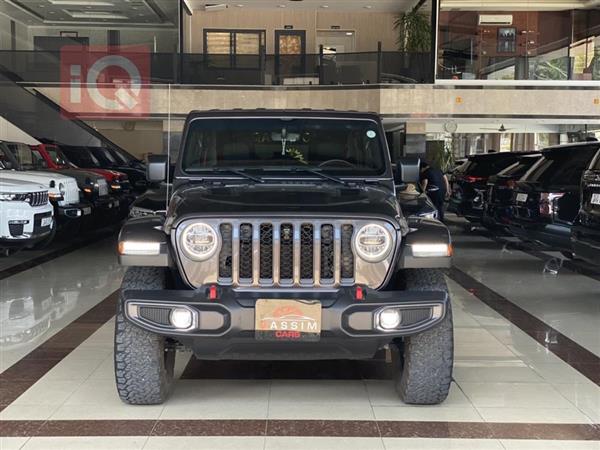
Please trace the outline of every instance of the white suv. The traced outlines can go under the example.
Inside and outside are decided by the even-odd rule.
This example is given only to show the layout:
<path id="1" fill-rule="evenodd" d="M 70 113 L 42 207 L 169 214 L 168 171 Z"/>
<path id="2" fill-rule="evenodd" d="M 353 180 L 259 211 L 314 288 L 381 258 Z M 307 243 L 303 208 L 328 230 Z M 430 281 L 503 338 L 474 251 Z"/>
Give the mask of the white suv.
<path id="1" fill-rule="evenodd" d="M 53 214 L 53 207 L 49 201 L 47 188 L 41 184 L 28 182 L 20 180 L 9 180 L 0 175 L 0 249 L 3 254 L 7 254 L 9 250 L 17 248 L 28 247 L 45 238 L 51 233 L 54 225 Z"/>
<path id="2" fill-rule="evenodd" d="M 56 205 L 55 215 L 61 218 L 76 219 L 91 213 L 91 207 L 80 204 L 80 191 L 75 178 L 51 171 L 28 170 L 36 168 L 35 161 L 31 160 L 31 150 L 26 144 L 1 142 L 0 147 L 0 169 L 5 169 L 0 172 L 0 178 L 11 180 L 22 180 L 42 184 L 48 190 L 50 201 Z"/>

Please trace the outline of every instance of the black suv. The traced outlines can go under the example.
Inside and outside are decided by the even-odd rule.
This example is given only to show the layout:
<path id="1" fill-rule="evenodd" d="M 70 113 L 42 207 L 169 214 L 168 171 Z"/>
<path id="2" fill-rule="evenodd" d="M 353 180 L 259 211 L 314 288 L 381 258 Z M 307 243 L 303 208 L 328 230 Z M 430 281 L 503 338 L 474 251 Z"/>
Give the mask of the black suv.
<path id="1" fill-rule="evenodd" d="M 498 173 L 489 177 L 487 183 L 487 191 L 485 196 L 482 223 L 485 226 L 492 229 L 497 229 L 506 227 L 509 223 L 511 207 L 513 195 L 512 190 L 515 186 L 517 181 L 542 157 L 540 152 L 518 153 L 518 161 Z"/>
<path id="2" fill-rule="evenodd" d="M 565 256 L 572 257 L 573 251 L 570 239 L 571 229 L 580 208 L 580 184 L 582 176 L 600 146 L 596 141 L 550 147 L 542 151 L 542 157 L 516 184 L 513 194 L 509 227 L 510 232 L 525 241 L 532 241 L 562 252 Z"/>
<path id="3" fill-rule="evenodd" d="M 577 256 L 582 258 L 595 265 L 600 265 L 600 150 L 598 150 L 587 171 L 584 172 L 581 183 L 581 208 L 572 229 L 571 238 L 574 252 Z"/>
<path id="4" fill-rule="evenodd" d="M 391 352 L 398 394 L 406 403 L 435 404 L 446 399 L 452 376 L 453 354 L 453 331 L 451 305 L 442 269 L 450 266 L 452 249 L 448 229 L 437 220 L 405 216 L 396 195 L 396 185 L 419 182 L 419 161 L 399 162 L 394 176 L 381 119 L 372 113 L 297 110 L 232 111 L 193 112 L 187 118 L 166 214 L 132 218 L 125 224 L 119 236 L 120 263 L 129 267 L 122 283 L 115 330 L 115 373 L 118 392 L 123 401 L 134 404 L 162 403 L 167 397 L 173 374 L 175 349 L 188 348 L 200 359 L 277 360 L 370 359 L 382 348 Z M 148 181 L 155 184 L 165 179 L 168 165 L 166 156 L 149 156 Z"/>
<path id="5" fill-rule="evenodd" d="M 472 223 L 477 223 L 481 222 L 484 210 L 484 203 L 486 194 L 488 178 L 518 161 L 519 156 L 517 154 L 508 152 L 476 155 L 472 155 L 468 157 L 467 161 L 457 168 L 452 175 L 452 192 L 449 204 L 449 211 L 454 212 L 458 215 L 464 217 Z"/>

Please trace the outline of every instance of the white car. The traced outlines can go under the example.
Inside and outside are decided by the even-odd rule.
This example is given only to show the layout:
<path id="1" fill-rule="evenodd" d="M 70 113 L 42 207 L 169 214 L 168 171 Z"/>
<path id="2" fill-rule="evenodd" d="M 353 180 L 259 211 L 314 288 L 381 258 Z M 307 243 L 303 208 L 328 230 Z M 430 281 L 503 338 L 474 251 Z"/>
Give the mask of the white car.
<path id="1" fill-rule="evenodd" d="M 9 148 L 9 144 L 2 142 L 0 146 L 0 178 L 8 180 L 19 180 L 37 183 L 44 185 L 48 191 L 50 202 L 56 205 L 55 215 L 56 219 L 63 218 L 76 219 L 91 213 L 91 208 L 85 208 L 80 202 L 80 191 L 75 178 L 56 172 L 32 170 L 23 170 L 33 166 L 20 158 L 27 158 L 31 154 L 29 147 L 24 144 L 19 144 L 11 143 L 15 148 Z M 20 150 L 23 145 L 23 151 Z"/>
<path id="2" fill-rule="evenodd" d="M 10 180 L 3 177 L 0 172 L 0 248 L 5 255 L 10 249 L 29 247 L 51 235 L 54 225 L 54 209 L 48 198 L 48 189 L 43 185 L 20 180 Z"/>

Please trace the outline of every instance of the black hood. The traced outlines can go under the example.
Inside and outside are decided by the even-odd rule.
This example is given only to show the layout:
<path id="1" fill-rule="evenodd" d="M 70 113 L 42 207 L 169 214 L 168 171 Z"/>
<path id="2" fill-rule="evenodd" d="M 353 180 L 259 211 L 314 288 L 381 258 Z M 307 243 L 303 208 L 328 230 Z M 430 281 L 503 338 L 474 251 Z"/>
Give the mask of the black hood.
<path id="1" fill-rule="evenodd" d="M 345 186 L 334 183 L 304 183 L 289 182 L 278 184 L 235 184 L 214 186 L 206 185 L 199 186 L 189 185 L 179 188 L 171 199 L 168 216 L 172 224 L 187 217 L 202 215 L 213 216 L 217 215 L 242 217 L 254 215 L 271 215 L 275 217 L 281 215 L 324 215 L 328 217 L 348 216 L 355 217 L 365 216 L 382 217 L 394 220 L 400 213 L 394 193 L 385 187 L 368 185 Z"/>

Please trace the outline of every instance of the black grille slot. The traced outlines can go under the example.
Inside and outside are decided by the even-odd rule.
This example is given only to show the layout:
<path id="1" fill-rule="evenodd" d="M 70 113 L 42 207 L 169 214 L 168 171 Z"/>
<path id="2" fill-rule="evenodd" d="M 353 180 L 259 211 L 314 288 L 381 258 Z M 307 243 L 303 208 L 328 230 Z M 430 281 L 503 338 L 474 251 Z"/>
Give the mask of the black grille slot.
<path id="1" fill-rule="evenodd" d="M 35 207 L 45 205 L 48 203 L 48 191 L 42 191 L 40 192 L 35 192 L 31 193 L 23 194 L 23 200 L 29 202 L 31 206 Z"/>
<path id="2" fill-rule="evenodd" d="M 293 279 L 293 224 L 282 224 L 280 228 L 280 279 L 285 280 L 289 280 Z"/>
<path id="3" fill-rule="evenodd" d="M 268 223 L 264 223 L 260 225 L 260 279 L 273 279 L 273 225 Z"/>
<path id="4" fill-rule="evenodd" d="M 321 230 L 321 268 L 320 266 L 321 279 L 329 280 L 334 278 L 334 229 L 333 225 L 322 225 Z"/>
<path id="5" fill-rule="evenodd" d="M 402 326 L 407 326 L 414 325 L 429 319 L 431 316 L 431 309 L 427 308 L 422 308 L 418 309 L 402 309 L 402 318 L 401 322 Z"/>
<path id="6" fill-rule="evenodd" d="M 313 241 L 314 229 L 313 224 L 302 224 L 300 230 L 300 278 L 303 280 L 313 280 L 313 269 L 314 263 L 313 259 L 314 251 L 313 247 L 314 245 Z"/>
<path id="7" fill-rule="evenodd" d="M 165 308 L 149 306 L 139 306 L 139 316 L 144 319 L 150 322 L 162 325 L 169 326 L 171 325 L 169 317 L 171 309 L 169 308 Z"/>
<path id="8" fill-rule="evenodd" d="M 240 228 L 239 252 L 240 254 L 239 275 L 240 279 L 252 279 L 253 271 L 253 259 L 252 244 L 253 228 L 251 224 L 242 224 Z"/>
<path id="9" fill-rule="evenodd" d="M 233 228 L 231 224 L 220 224 L 220 230 L 222 242 L 222 245 L 219 257 L 219 278 L 232 278 L 232 228 Z"/>
<path id="10" fill-rule="evenodd" d="M 353 226 L 348 224 L 341 226 L 341 279 L 354 279 L 354 258 L 352 250 L 352 244 Z"/>

